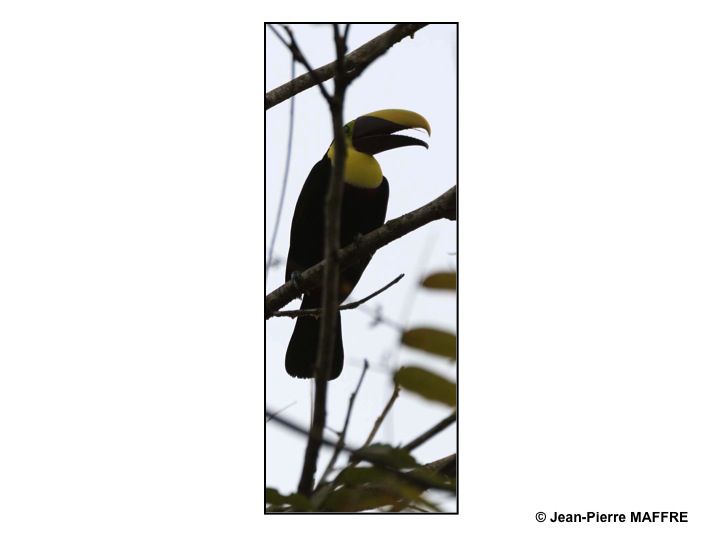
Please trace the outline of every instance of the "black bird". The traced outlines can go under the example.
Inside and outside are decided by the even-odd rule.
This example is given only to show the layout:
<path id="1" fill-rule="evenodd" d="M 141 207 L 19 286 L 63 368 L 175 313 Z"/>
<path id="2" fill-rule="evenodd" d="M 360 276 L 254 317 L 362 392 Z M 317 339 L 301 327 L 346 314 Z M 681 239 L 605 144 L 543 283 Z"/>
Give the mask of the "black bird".
<path id="1" fill-rule="evenodd" d="M 389 109 L 374 112 L 361 116 L 344 126 L 347 150 L 344 177 L 345 182 L 342 202 L 340 243 L 341 247 L 353 242 L 357 236 L 366 234 L 385 223 L 389 192 L 389 184 L 373 155 L 391 149 L 412 145 L 428 147 L 427 142 L 404 135 L 394 135 L 399 131 L 411 128 L 422 128 L 430 135 L 431 129 L 426 119 L 415 112 L 397 109 Z M 324 217 L 325 198 L 332 173 L 334 142 L 323 157 L 311 170 L 300 193 L 293 217 L 285 280 L 291 280 L 294 272 L 301 272 L 324 259 Z M 286 371 L 293 377 L 312 378 L 318 351 L 320 320 L 313 317 L 298 317 L 287 349 L 285 361 Z M 340 272 L 339 302 L 346 299 L 357 283 L 370 260 L 370 256 Z M 336 379 L 342 371 L 344 355 L 339 313 L 338 313 L 335 354 L 329 379 Z M 318 288 L 303 295 L 301 309 L 321 307 L 322 288 Z"/>

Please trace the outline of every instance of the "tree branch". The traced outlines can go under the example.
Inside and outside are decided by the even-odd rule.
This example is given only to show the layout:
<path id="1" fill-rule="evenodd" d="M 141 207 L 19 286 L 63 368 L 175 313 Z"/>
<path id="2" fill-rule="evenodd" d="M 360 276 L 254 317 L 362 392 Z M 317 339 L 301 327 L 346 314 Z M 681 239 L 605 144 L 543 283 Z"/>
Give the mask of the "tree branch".
<path id="1" fill-rule="evenodd" d="M 379 35 L 345 56 L 343 60 L 345 74 L 350 81 L 358 76 L 363 70 L 395 44 L 408 36 L 413 36 L 415 32 L 428 24 L 398 24 L 389 30 Z M 335 61 L 308 72 L 270 91 L 265 94 L 265 111 L 297 94 L 333 77 L 336 71 L 337 61 Z"/>
<path id="2" fill-rule="evenodd" d="M 325 470 L 318 483 L 319 484 L 323 483 L 332 470 L 340 454 L 344 447 L 346 434 L 356 397 L 364 380 L 364 378 L 369 366 L 367 359 L 365 359 L 363 363 L 363 369 L 354 392 L 350 395 L 346 416 L 343 427 L 331 458 Z"/>
<path id="3" fill-rule="evenodd" d="M 369 446 L 374 438 L 387 415 L 397 399 L 400 391 L 400 387 L 396 384 L 394 387 L 393 392 L 385 407 L 380 415 L 376 420 L 373 427 L 366 440 L 363 446 Z"/>
<path id="4" fill-rule="evenodd" d="M 324 253 L 326 264 L 324 270 L 321 304 L 322 310 L 318 351 L 314 372 L 315 382 L 315 397 L 313 415 L 301 476 L 298 487 L 299 493 L 309 496 L 313 490 L 321 439 L 326 419 L 327 385 L 336 350 L 336 337 L 339 301 L 338 303 L 340 269 L 338 255 L 340 244 L 340 232 L 346 145 L 343 117 L 344 98 L 347 83 L 344 70 L 344 58 L 346 51 L 346 46 L 337 24 L 333 24 L 333 29 L 338 69 L 335 74 L 335 90 L 330 103 L 334 136 L 334 152 L 332 173 L 325 200 L 325 217 L 324 230 L 325 234 Z"/>
<path id="5" fill-rule="evenodd" d="M 267 417 L 266 419 L 266 423 L 267 423 L 273 419 L 274 417 L 283 412 L 290 407 L 297 403 L 298 402 L 294 401 L 293 402 L 287 405 L 281 409 Z"/>
<path id="6" fill-rule="evenodd" d="M 404 273 L 400 275 L 380 289 L 365 297 L 359 300 L 355 301 L 339 306 L 338 311 L 355 309 L 383 292 L 400 281 L 404 277 Z M 309 308 L 307 309 L 280 311 L 273 312 L 272 317 L 289 317 L 294 318 L 304 316 L 312 316 L 317 318 L 322 314 L 322 310 L 319 308 Z"/>
<path id="7" fill-rule="evenodd" d="M 457 455 L 456 453 L 426 464 L 424 467 L 442 474 L 453 479 L 456 479 L 457 459 Z"/>
<path id="8" fill-rule="evenodd" d="M 411 451 L 418 447 L 451 425 L 456 421 L 457 415 L 455 411 L 453 413 L 428 430 L 424 433 L 420 435 L 412 441 L 403 446 L 402 448 L 407 451 Z"/>
<path id="9" fill-rule="evenodd" d="M 376 434 L 387 415 L 397 399 L 399 395 L 400 387 L 395 385 L 391 396 L 383 410 L 375 422 L 372 429 L 364 443 L 361 447 L 358 452 L 360 452 L 371 444 Z M 360 454 L 352 454 L 349 460 L 347 467 L 349 468 L 353 468 L 358 464 L 361 459 Z"/>
<path id="10" fill-rule="evenodd" d="M 378 249 L 419 228 L 433 221 L 444 219 L 455 220 L 456 210 L 456 187 L 452 187 L 442 195 L 423 206 L 411 212 L 387 222 L 382 226 L 367 234 L 360 237 L 351 244 L 342 248 L 338 254 L 340 269 L 344 269 L 366 256 L 372 254 Z M 272 292 L 265 296 L 265 319 L 270 318 L 274 313 L 298 296 L 298 292 L 293 282 L 289 281 Z M 320 286 L 326 261 L 322 261 L 303 272 L 297 277 L 296 281 L 305 293 Z"/>
<path id="11" fill-rule="evenodd" d="M 286 43 L 294 58 L 304 66 L 307 70 L 314 82 L 318 87 L 322 95 L 325 99 L 328 105 L 332 106 L 332 98 L 323 83 L 323 80 L 316 76 L 315 71 L 312 67 L 299 47 L 296 41 L 293 33 L 289 26 L 283 25 L 284 29 L 288 35 L 290 43 Z"/>

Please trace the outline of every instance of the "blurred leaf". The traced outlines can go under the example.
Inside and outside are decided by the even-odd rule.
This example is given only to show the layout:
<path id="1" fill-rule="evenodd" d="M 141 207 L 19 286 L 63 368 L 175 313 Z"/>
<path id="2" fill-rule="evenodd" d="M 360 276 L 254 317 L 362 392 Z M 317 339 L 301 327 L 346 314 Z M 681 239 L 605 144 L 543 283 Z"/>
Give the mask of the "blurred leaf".
<path id="1" fill-rule="evenodd" d="M 329 495 L 333 490 L 335 486 L 332 482 L 323 484 L 316 488 L 311 497 L 311 501 L 313 508 L 317 510 L 321 508 L 323 502 Z"/>
<path id="2" fill-rule="evenodd" d="M 452 406 L 456 406 L 456 384 L 439 375 L 419 367 L 411 366 L 400 368 L 395 374 L 394 379 L 395 383 L 409 391 L 416 393 L 429 400 L 436 401 Z"/>
<path id="3" fill-rule="evenodd" d="M 289 510 L 305 511 L 312 510 L 312 506 L 309 500 L 305 496 L 298 493 L 294 493 L 289 495 L 282 495 L 274 488 L 265 488 L 265 503 L 277 507 L 290 506 Z M 283 509 L 288 510 L 288 508 Z M 275 509 L 279 510 L 280 508 Z"/>
<path id="4" fill-rule="evenodd" d="M 376 467 L 369 467 L 355 468 L 351 467 L 341 472 L 335 481 L 343 485 L 328 496 L 321 510 L 334 511 L 363 511 L 391 505 L 397 509 L 404 508 L 411 504 L 422 504 L 426 502 L 421 496 L 425 489 L 406 481 L 396 473 Z"/>
<path id="5" fill-rule="evenodd" d="M 346 512 L 357 512 L 374 509 L 384 506 L 395 504 L 399 498 L 391 491 L 383 488 L 373 487 L 342 487 L 329 495 L 323 507 L 323 511 Z"/>
<path id="6" fill-rule="evenodd" d="M 423 497 L 418 497 L 416 502 L 420 503 L 425 506 L 431 510 L 435 512 L 442 512 L 443 510 L 438 506 L 434 503 L 428 499 Z"/>
<path id="7" fill-rule="evenodd" d="M 399 495 L 408 498 L 416 498 L 418 494 L 430 487 L 447 487 L 453 485 L 449 478 L 425 466 L 419 466 L 408 472 L 410 476 L 402 477 L 392 471 L 376 467 L 350 467 L 340 472 L 334 482 L 348 486 L 370 485 L 392 487 L 396 489 Z M 423 487 L 418 486 L 412 479 L 422 481 Z"/>
<path id="8" fill-rule="evenodd" d="M 455 291 L 457 287 L 457 274 L 454 272 L 438 272 L 427 276 L 422 282 L 420 286 L 433 289 L 450 290 Z"/>
<path id="9" fill-rule="evenodd" d="M 457 340 L 454 334 L 441 330 L 423 327 L 419 327 L 405 331 L 402 337 L 402 343 L 409 347 L 419 349 L 429 353 L 449 358 L 454 360 L 456 356 L 456 344 Z"/>
<path id="10" fill-rule="evenodd" d="M 454 480 L 438 472 L 424 466 L 412 470 L 411 473 L 413 477 L 426 483 L 428 487 L 445 487 L 454 486 Z"/>
<path id="11" fill-rule="evenodd" d="M 409 508 L 422 507 L 436 513 L 442 511 L 437 505 L 422 496 L 427 487 L 417 485 L 414 481 L 400 473 L 374 466 L 366 467 L 351 467 L 340 472 L 333 483 L 340 486 L 338 490 L 323 497 L 324 503 L 319 511 L 360 511 L 374 509 L 384 506 L 390 506 L 389 512 L 400 512 Z M 415 478 L 430 486 L 448 487 L 449 483 L 446 478 L 423 466 L 412 469 L 409 473 Z M 384 448 L 380 451 L 385 452 L 388 448 Z"/>
<path id="12" fill-rule="evenodd" d="M 376 443 L 367 447 L 361 448 L 355 455 L 362 458 L 367 457 L 379 461 L 383 464 L 398 469 L 409 468 L 419 466 L 414 458 L 409 452 L 398 447 L 394 447 L 387 444 Z"/>
<path id="13" fill-rule="evenodd" d="M 412 500 L 407 499 L 400 501 L 393 506 L 390 512 L 401 512 L 405 509 L 411 504 L 418 506 L 421 510 L 423 506 L 431 511 L 436 512 L 442 512 L 442 509 L 428 499 L 419 495 Z"/>
<path id="14" fill-rule="evenodd" d="M 367 483 L 381 483 L 396 477 L 391 473 L 376 467 L 349 467 L 340 472 L 336 478 L 336 482 L 350 486 L 359 485 Z"/>
<path id="15" fill-rule="evenodd" d="M 454 482 L 457 474 L 457 457 L 455 453 L 453 455 L 445 457 L 425 465 L 425 469 L 433 471 Z"/>
<path id="16" fill-rule="evenodd" d="M 266 504 L 283 504 L 286 498 L 287 497 L 282 495 L 274 488 L 267 488 L 266 486 L 265 493 L 265 500 Z"/>

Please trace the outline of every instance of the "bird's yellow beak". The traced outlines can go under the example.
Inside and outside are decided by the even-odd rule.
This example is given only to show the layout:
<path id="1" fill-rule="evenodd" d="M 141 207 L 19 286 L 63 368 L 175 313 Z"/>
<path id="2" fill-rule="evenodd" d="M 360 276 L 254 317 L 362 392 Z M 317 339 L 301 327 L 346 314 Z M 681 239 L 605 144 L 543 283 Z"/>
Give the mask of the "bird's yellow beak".
<path id="1" fill-rule="evenodd" d="M 424 129 L 430 136 L 431 130 L 429 122 L 421 115 L 412 111 L 400 109 L 386 109 L 369 113 L 359 117 L 348 125 L 351 132 L 351 144 L 357 151 L 368 154 L 376 154 L 388 150 L 401 147 L 414 145 L 428 147 L 425 141 L 404 135 L 393 135 L 398 131 L 415 128 Z"/>
<path id="2" fill-rule="evenodd" d="M 429 135 L 431 130 L 428 121 L 421 115 L 412 111 L 399 109 L 387 109 L 374 112 L 361 116 L 345 125 L 344 129 L 347 145 L 347 150 L 344 173 L 346 182 L 357 187 L 366 188 L 377 188 L 383 180 L 383 175 L 380 165 L 372 155 L 391 149 L 407 146 L 423 146 L 428 149 L 428 145 L 425 141 L 404 135 L 393 135 L 398 131 L 415 128 L 424 129 Z M 328 150 L 327 155 L 330 160 L 334 160 L 335 152 L 335 144 L 333 141 Z"/>

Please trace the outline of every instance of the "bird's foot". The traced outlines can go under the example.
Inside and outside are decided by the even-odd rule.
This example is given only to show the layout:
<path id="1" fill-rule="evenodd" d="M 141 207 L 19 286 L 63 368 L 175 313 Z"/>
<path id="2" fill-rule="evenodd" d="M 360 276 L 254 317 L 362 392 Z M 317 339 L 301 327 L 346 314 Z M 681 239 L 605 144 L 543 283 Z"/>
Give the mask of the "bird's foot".
<path id="1" fill-rule="evenodd" d="M 304 290 L 302 288 L 300 284 L 300 278 L 301 272 L 297 271 L 292 271 L 291 276 L 290 275 L 291 281 L 296 290 L 298 294 L 298 297 L 302 296 L 303 293 L 304 295 Z"/>
<path id="2" fill-rule="evenodd" d="M 357 246 L 361 241 L 364 235 L 362 233 L 358 233 L 354 236 L 353 241 L 353 243 Z"/>

